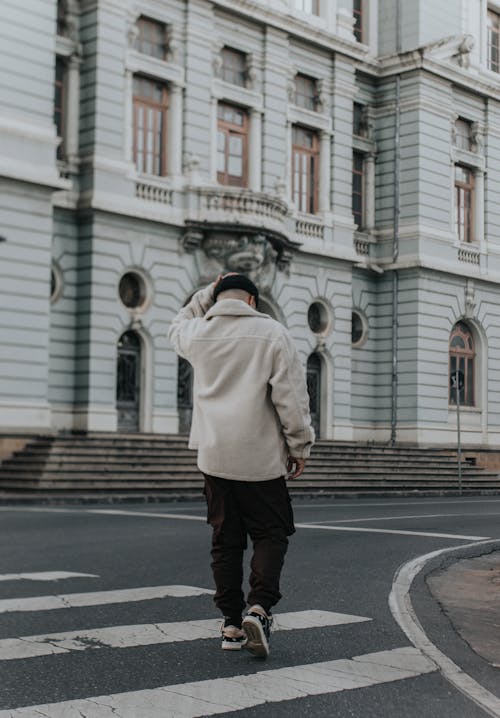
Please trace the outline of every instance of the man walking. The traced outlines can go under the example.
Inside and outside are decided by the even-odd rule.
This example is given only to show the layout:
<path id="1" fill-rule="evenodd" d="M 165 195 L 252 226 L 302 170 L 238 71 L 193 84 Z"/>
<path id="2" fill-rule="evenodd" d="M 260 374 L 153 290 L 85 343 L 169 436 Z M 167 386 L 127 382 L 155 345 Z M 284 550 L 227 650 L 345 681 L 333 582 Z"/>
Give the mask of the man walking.
<path id="1" fill-rule="evenodd" d="M 222 649 L 237 650 L 244 646 L 255 655 L 265 657 L 269 654 L 269 637 L 272 620 L 271 609 L 280 599 L 279 581 L 290 534 L 294 533 L 293 515 L 285 477 L 296 478 L 302 473 L 314 439 L 309 412 L 309 402 L 303 367 L 287 330 L 267 315 L 257 312 L 258 289 L 246 275 L 232 273 L 218 278 L 216 282 L 197 292 L 173 320 L 169 335 L 177 353 L 188 360 L 194 367 L 194 395 L 193 416 L 189 447 L 198 449 L 198 467 L 204 475 L 208 522 L 213 528 L 211 563 L 216 586 L 215 603 L 223 615 Z M 242 589 L 244 552 L 249 534 L 253 544 L 248 602 L 250 608 L 242 620 L 245 603 Z"/>

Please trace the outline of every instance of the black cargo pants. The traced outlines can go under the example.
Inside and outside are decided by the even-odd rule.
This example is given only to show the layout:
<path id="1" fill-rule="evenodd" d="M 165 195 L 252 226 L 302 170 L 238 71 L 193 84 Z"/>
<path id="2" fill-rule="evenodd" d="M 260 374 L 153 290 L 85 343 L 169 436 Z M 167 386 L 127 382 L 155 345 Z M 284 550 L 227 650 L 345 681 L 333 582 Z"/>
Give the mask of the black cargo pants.
<path id="1" fill-rule="evenodd" d="M 247 546 L 247 534 L 253 543 L 253 555 L 251 560 L 250 589 L 247 599 L 249 605 L 259 604 L 268 612 L 281 598 L 279 587 L 280 575 L 288 545 L 288 537 L 295 532 L 292 509 L 287 486 L 284 477 L 266 481 L 250 482 L 231 480 L 205 475 L 205 494 L 207 502 L 207 522 L 213 527 L 211 565 L 216 587 L 214 602 L 224 616 L 236 619 L 246 606 L 242 589 L 243 575 L 243 554 Z"/>

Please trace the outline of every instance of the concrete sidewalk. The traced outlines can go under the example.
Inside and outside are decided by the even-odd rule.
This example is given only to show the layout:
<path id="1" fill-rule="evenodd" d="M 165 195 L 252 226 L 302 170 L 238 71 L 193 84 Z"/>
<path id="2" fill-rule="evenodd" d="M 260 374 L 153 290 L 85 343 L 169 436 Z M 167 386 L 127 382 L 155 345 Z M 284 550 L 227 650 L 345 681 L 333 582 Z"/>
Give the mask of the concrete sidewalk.
<path id="1" fill-rule="evenodd" d="M 449 619 L 454 629 L 473 651 L 495 668 L 500 669 L 500 552 L 498 550 L 492 553 L 468 559 L 462 559 L 448 567 L 428 576 L 427 581 L 430 591 L 439 602 L 443 611 Z M 500 689 L 500 670 L 498 676 Z"/>

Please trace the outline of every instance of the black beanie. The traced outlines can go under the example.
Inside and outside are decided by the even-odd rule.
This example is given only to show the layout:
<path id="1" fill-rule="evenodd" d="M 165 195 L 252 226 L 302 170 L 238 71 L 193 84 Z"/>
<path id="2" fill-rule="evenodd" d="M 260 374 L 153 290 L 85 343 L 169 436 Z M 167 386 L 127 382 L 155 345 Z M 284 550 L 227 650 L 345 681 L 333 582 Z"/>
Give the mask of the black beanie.
<path id="1" fill-rule="evenodd" d="M 219 281 L 214 290 L 214 300 L 217 300 L 217 296 L 222 292 L 229 290 L 238 289 L 245 291 L 254 297 L 257 305 L 258 304 L 259 294 L 258 290 L 254 283 L 246 276 L 242 274 L 232 274 L 225 277 Z"/>

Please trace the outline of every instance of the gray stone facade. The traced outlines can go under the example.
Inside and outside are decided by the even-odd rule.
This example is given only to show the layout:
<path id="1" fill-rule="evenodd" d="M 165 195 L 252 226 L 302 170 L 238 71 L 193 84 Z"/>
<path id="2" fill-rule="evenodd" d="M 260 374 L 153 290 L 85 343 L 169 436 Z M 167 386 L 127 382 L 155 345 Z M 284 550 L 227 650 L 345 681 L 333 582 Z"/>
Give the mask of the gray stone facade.
<path id="1" fill-rule="evenodd" d="M 451 445 L 456 437 L 456 411 L 449 394 L 450 334 L 458 321 L 469 329 L 474 345 L 474 398 L 462 411 L 464 439 L 469 444 L 496 446 L 500 438 L 500 76 L 492 67 L 488 53 L 487 12 L 500 11 L 500 2 L 433 0 L 393 0 L 364 0 L 362 39 L 354 37 L 353 0 L 319 0 L 319 16 L 300 9 L 297 0 L 32 0 L 24 3 L 4 0 L 0 38 L 0 234 L 6 241 L 0 242 L 0 432 L 118 431 L 178 433 L 179 411 L 189 404 L 189 387 L 178 383 L 179 363 L 166 337 L 170 320 L 192 293 L 226 269 L 248 271 L 262 288 L 263 309 L 287 325 L 295 341 L 309 373 L 321 438 L 344 440 L 386 440 Z M 165 172 L 160 176 L 138 172 L 134 157 L 134 80 L 137 76 L 157 80 L 168 92 Z M 217 176 L 217 108 L 221 102 L 243 108 L 248 121 L 248 174 L 245 188 L 222 185 Z M 313 131 L 318 142 L 316 212 L 300 213 L 293 195 L 292 130 L 296 125 Z M 472 176 L 470 238 L 457 234 L 455 174 L 458 165 Z M 162 59 L 137 49 L 138 21 L 142 17 L 164 24 L 166 49 Z M 246 73 L 243 85 L 228 83 L 220 73 L 224 46 L 245 54 Z M 352 211 L 353 149 L 363 157 L 363 221 L 356 226 Z M 315 79 L 315 109 L 300 107 L 293 92 L 297 73 Z M 127 307 L 119 293 L 120 280 L 129 272 L 139 279 L 142 289 L 140 305 Z M 56 56 L 63 70 L 63 121 L 59 139 L 53 117 Z M 117 384 L 126 396 L 127 371 L 136 371 L 134 394 L 117 407 Z M 312 303 L 320 304 L 322 325 L 313 332 L 307 318 Z M 457 119 L 471 130 L 464 147 L 457 139 Z M 354 134 L 355 104 L 363 107 L 362 129 Z M 361 335 L 353 338 L 353 310 L 357 315 Z"/>

